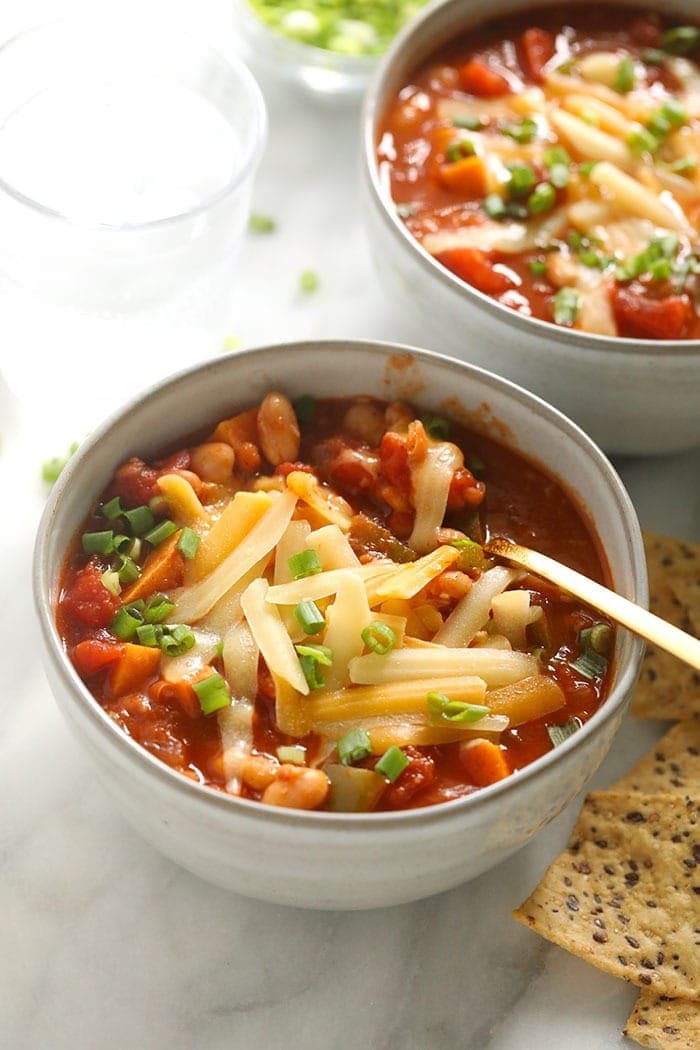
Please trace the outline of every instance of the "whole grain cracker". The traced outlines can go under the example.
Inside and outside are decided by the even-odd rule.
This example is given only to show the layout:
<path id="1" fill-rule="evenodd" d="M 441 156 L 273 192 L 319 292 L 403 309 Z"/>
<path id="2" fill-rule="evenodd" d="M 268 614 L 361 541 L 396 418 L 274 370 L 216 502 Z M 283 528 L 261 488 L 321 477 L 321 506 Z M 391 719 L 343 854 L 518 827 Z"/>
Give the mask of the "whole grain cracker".
<path id="1" fill-rule="evenodd" d="M 635 767 L 612 785 L 612 791 L 630 791 L 651 794 L 671 793 L 700 798 L 700 721 L 676 723 Z"/>
<path id="2" fill-rule="evenodd" d="M 651 611 L 691 634 L 700 637 L 700 545 L 651 533 L 644 533 L 644 541 L 649 577 Z M 700 719 L 700 674 L 670 655 L 648 645 L 632 706 L 633 713 L 639 717 L 674 719 Z"/>
<path id="3" fill-rule="evenodd" d="M 700 937 L 697 900 L 700 893 L 700 851 L 696 806 L 679 796 L 651 795 L 629 792 L 596 792 L 588 795 L 566 850 L 550 866 L 532 894 L 513 915 L 536 932 L 605 971 L 662 995 L 697 1000 L 700 996 Z"/>
<path id="4" fill-rule="evenodd" d="M 643 1046 L 664 1050 L 667 1046 L 678 1050 L 696 1050 L 700 1045 L 700 1003 L 681 999 L 672 999 L 656 996 L 650 993 L 641 993 L 622 1033 Z"/>

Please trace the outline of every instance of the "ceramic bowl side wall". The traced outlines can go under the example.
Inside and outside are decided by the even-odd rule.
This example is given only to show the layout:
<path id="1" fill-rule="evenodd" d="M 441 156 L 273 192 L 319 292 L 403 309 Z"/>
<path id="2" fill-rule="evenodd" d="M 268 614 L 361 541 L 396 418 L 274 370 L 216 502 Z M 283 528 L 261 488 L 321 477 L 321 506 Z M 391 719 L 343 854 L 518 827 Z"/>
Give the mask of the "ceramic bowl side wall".
<path id="1" fill-rule="evenodd" d="M 524 318 L 460 281 L 423 250 L 400 221 L 378 174 L 375 153 L 379 125 L 389 101 L 417 67 L 445 43 L 458 37 L 472 26 L 503 13 L 527 11 L 534 6 L 527 0 L 451 0 L 431 7 L 403 32 L 387 54 L 366 96 L 364 115 L 364 147 L 365 219 L 377 271 L 389 298 L 412 311 L 420 332 L 429 329 L 434 347 L 496 372 L 539 394 L 576 420 L 604 449 L 621 454 L 653 454 L 677 451 L 700 444 L 700 345 L 698 341 L 655 343 L 645 340 L 622 339 L 610 340 L 559 329 L 552 325 Z M 690 0 L 677 0 L 672 7 L 682 16 L 697 18 L 697 5 Z M 667 5 L 658 1 L 644 5 L 668 13 Z"/>

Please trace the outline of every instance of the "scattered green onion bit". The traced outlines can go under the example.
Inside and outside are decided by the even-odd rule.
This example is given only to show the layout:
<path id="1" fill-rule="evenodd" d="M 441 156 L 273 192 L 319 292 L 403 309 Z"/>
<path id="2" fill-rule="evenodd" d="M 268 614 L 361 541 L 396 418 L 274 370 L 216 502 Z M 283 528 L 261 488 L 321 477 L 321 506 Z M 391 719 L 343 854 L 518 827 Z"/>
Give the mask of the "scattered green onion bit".
<path id="1" fill-rule="evenodd" d="M 311 395 L 303 395 L 294 401 L 293 405 L 298 423 L 302 426 L 307 425 L 312 422 L 315 416 L 316 408 L 316 401 Z"/>
<path id="2" fill-rule="evenodd" d="M 510 164 L 508 168 L 510 175 L 507 185 L 510 195 L 515 198 L 521 198 L 527 196 L 535 186 L 536 180 L 535 172 L 531 166 L 527 164 Z"/>
<path id="3" fill-rule="evenodd" d="M 157 634 L 155 625 L 151 623 L 144 623 L 136 628 L 136 636 L 139 643 L 144 646 L 157 648 L 159 647 Z"/>
<path id="4" fill-rule="evenodd" d="M 332 665 L 333 653 L 329 647 L 320 644 L 306 643 L 300 643 L 294 646 L 299 656 L 310 658 L 320 665 L 329 667 Z"/>
<path id="5" fill-rule="evenodd" d="M 688 122 L 689 118 L 688 112 L 681 102 L 674 98 L 668 98 L 662 104 L 659 111 L 660 113 L 672 127 L 677 128 L 681 127 Z"/>
<path id="6" fill-rule="evenodd" d="M 143 616 L 141 612 L 133 606 L 124 606 L 118 610 L 111 624 L 110 629 L 115 636 L 122 640 L 127 641 L 135 636 L 137 628 L 143 624 Z"/>
<path id="7" fill-rule="evenodd" d="M 130 510 L 123 512 L 123 516 L 126 520 L 134 536 L 141 536 L 153 528 L 155 524 L 155 518 L 149 506 L 142 505 Z"/>
<path id="8" fill-rule="evenodd" d="M 451 430 L 451 423 L 446 418 L 435 415 L 422 415 L 421 420 L 428 435 L 432 438 L 438 440 L 444 440 L 449 437 Z"/>
<path id="9" fill-rule="evenodd" d="M 652 65 L 661 65 L 667 60 L 668 56 L 666 52 L 662 50 L 654 48 L 644 49 L 642 53 L 642 58 L 645 63 Z"/>
<path id="10" fill-rule="evenodd" d="M 311 690 L 321 688 L 324 684 L 325 680 L 321 670 L 320 664 L 312 657 L 305 655 L 299 655 L 299 662 L 306 681 Z"/>
<path id="11" fill-rule="evenodd" d="M 300 289 L 305 294 L 309 294 L 315 292 L 319 286 L 319 279 L 317 274 L 312 270 L 306 270 L 302 272 L 300 279 Z"/>
<path id="12" fill-rule="evenodd" d="M 541 277 L 547 274 L 547 263 L 543 260 L 535 259 L 530 262 L 530 270 L 534 277 Z"/>
<path id="13" fill-rule="evenodd" d="M 391 746 L 384 754 L 377 763 L 375 767 L 375 772 L 381 774 L 391 783 L 395 782 L 404 770 L 409 765 L 410 760 L 402 750 L 396 746 Z"/>
<path id="14" fill-rule="evenodd" d="M 580 632 L 580 641 L 584 649 L 591 649 L 600 654 L 605 656 L 609 655 L 611 649 L 613 637 L 612 627 L 605 623 L 599 623 L 585 629 Z"/>
<path id="15" fill-rule="evenodd" d="M 121 592 L 121 585 L 118 573 L 112 570 L 106 570 L 101 576 L 101 581 L 105 588 L 114 596 L 119 596 Z"/>
<path id="16" fill-rule="evenodd" d="M 129 553 L 132 547 L 133 541 L 131 537 L 121 534 L 116 534 L 113 539 L 113 549 L 116 553 L 123 554 Z"/>
<path id="17" fill-rule="evenodd" d="M 697 47 L 700 42 L 700 29 L 694 26 L 679 26 L 667 30 L 663 35 L 661 39 L 660 46 L 664 52 L 676 55 L 686 55 Z"/>
<path id="18" fill-rule="evenodd" d="M 502 197 L 496 193 L 491 193 L 486 196 L 483 204 L 484 210 L 488 216 L 496 220 L 501 219 L 506 216 L 506 204 Z"/>
<path id="19" fill-rule="evenodd" d="M 394 647 L 396 643 L 396 635 L 392 628 L 381 621 L 376 620 L 367 625 L 361 632 L 361 637 L 364 644 L 373 652 L 379 655 L 387 655 Z"/>
<path id="20" fill-rule="evenodd" d="M 537 185 L 535 189 L 528 199 L 527 205 L 531 214 L 539 214 L 551 210 L 556 202 L 556 191 L 550 183 L 544 182 Z"/>
<path id="21" fill-rule="evenodd" d="M 592 680 L 603 675 L 608 668 L 608 661 L 602 650 L 606 646 L 608 652 L 612 641 L 612 633 L 610 627 L 605 624 L 599 624 L 581 631 L 579 635 L 580 654 L 576 660 L 571 662 L 570 666 L 576 670 L 587 679 Z"/>
<path id="22" fill-rule="evenodd" d="M 471 723 L 479 721 L 489 713 L 489 708 L 485 706 L 472 704 L 464 701 L 452 701 L 445 694 L 438 692 L 428 692 L 426 699 L 432 722 L 442 719 L 455 723 Z"/>
<path id="23" fill-rule="evenodd" d="M 580 174 L 585 177 L 590 175 L 596 165 L 597 161 L 587 161 L 579 164 L 578 169 Z"/>
<path id="24" fill-rule="evenodd" d="M 484 126 L 484 122 L 480 117 L 467 115 L 461 116 L 459 115 L 452 118 L 452 125 L 457 128 L 474 131 L 478 130 Z"/>
<path id="25" fill-rule="evenodd" d="M 449 162 L 454 163 L 466 158 L 474 156 L 476 151 L 473 143 L 468 139 L 464 139 L 459 142 L 450 144 L 446 150 L 446 157 Z"/>
<path id="26" fill-rule="evenodd" d="M 616 267 L 615 274 L 617 280 L 623 282 L 648 273 L 654 274 L 654 268 L 660 276 L 669 276 L 670 270 L 664 272 L 666 268 L 660 268 L 655 265 L 662 261 L 672 261 L 679 247 L 680 241 L 676 234 L 671 233 L 660 237 L 653 238 L 644 251 L 627 259 Z"/>
<path id="27" fill-rule="evenodd" d="M 566 740 L 577 732 L 581 725 L 573 718 L 562 725 L 548 726 L 547 731 L 553 747 L 555 748 L 563 744 Z"/>
<path id="28" fill-rule="evenodd" d="M 555 188 L 560 189 L 564 188 L 568 185 L 570 178 L 570 171 L 568 165 L 558 163 L 553 165 L 549 169 L 549 181 Z"/>
<path id="29" fill-rule="evenodd" d="M 293 610 L 293 615 L 304 631 L 308 635 L 313 635 L 322 631 L 326 624 L 325 618 L 314 601 L 310 600 L 306 600 L 296 605 Z"/>
<path id="30" fill-rule="evenodd" d="M 178 529 L 177 525 L 169 519 L 165 519 L 144 535 L 143 539 L 154 546 L 158 546 L 176 532 Z"/>
<path id="31" fill-rule="evenodd" d="M 627 145 L 636 153 L 654 153 L 659 148 L 660 142 L 656 135 L 646 128 L 641 128 L 633 130 L 627 137 L 626 140 Z"/>
<path id="32" fill-rule="evenodd" d="M 232 701 L 225 681 L 220 673 L 216 672 L 210 676 L 198 682 L 194 683 L 193 688 L 199 700 L 201 709 L 204 714 L 208 715 L 219 709 L 229 706 Z"/>
<path id="33" fill-rule="evenodd" d="M 500 127 L 501 133 L 513 139 L 521 144 L 530 144 L 537 135 L 538 127 L 536 121 L 528 117 L 518 124 L 507 123 Z"/>
<path id="34" fill-rule="evenodd" d="M 337 751 L 340 762 L 344 765 L 351 765 L 367 757 L 371 754 L 371 742 L 368 733 L 363 728 L 355 728 L 346 733 L 337 743 Z"/>
<path id="35" fill-rule="evenodd" d="M 136 581 L 141 576 L 141 569 L 131 556 L 127 555 L 121 555 L 116 569 L 121 584 L 128 585 Z"/>
<path id="36" fill-rule="evenodd" d="M 276 748 L 277 757 L 280 762 L 302 766 L 306 765 L 306 748 L 300 745 L 292 746 L 281 745 Z"/>
<path id="37" fill-rule="evenodd" d="M 89 532 L 82 534 L 82 545 L 83 551 L 87 554 L 109 554 L 114 552 L 114 533 L 111 529 L 106 531 Z"/>
<path id="38" fill-rule="evenodd" d="M 319 558 L 318 553 L 314 548 L 296 553 L 288 558 L 288 567 L 293 579 L 298 580 L 320 573 L 322 568 Z"/>
<path id="39" fill-rule="evenodd" d="M 159 645 L 165 656 L 178 656 L 194 647 L 196 640 L 193 632 L 188 625 L 183 624 L 179 625 L 163 625 L 156 628 L 159 639 Z"/>
<path id="40" fill-rule="evenodd" d="M 635 86 L 636 82 L 635 67 L 634 62 L 631 56 L 627 56 L 620 61 L 615 72 L 614 85 L 615 90 L 621 93 L 629 93 Z"/>
<path id="41" fill-rule="evenodd" d="M 174 603 L 165 595 L 161 593 L 155 593 L 149 599 L 144 610 L 144 619 L 146 623 L 152 624 L 161 623 L 168 617 L 175 607 Z"/>
<path id="42" fill-rule="evenodd" d="M 121 505 L 120 497 L 117 496 L 112 499 L 103 505 L 101 513 L 106 518 L 111 521 L 116 520 L 124 514 L 124 511 Z"/>
<path id="43" fill-rule="evenodd" d="M 202 538 L 189 527 L 185 526 L 182 530 L 177 544 L 177 548 L 183 555 L 186 559 L 191 560 L 195 557 Z"/>
<path id="44" fill-rule="evenodd" d="M 577 318 L 579 307 L 579 298 L 578 293 L 575 288 L 564 286 L 558 290 L 553 299 L 553 317 L 556 324 L 567 326 L 572 326 Z"/>
<path id="45" fill-rule="evenodd" d="M 255 233 L 269 233 L 274 231 L 276 227 L 276 221 L 268 216 L 258 213 L 253 212 L 249 218 L 249 229 Z"/>
<path id="46" fill-rule="evenodd" d="M 670 161 L 664 165 L 669 172 L 682 175 L 694 171 L 697 167 L 697 159 L 689 156 L 687 156 Z"/>

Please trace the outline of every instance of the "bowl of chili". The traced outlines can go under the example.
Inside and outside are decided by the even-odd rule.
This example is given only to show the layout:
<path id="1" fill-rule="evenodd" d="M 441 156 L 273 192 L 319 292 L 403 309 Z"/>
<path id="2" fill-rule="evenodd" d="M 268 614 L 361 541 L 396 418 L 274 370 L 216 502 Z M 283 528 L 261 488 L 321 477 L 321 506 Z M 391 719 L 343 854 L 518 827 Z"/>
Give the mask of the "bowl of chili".
<path id="1" fill-rule="evenodd" d="M 497 532 L 539 547 L 640 602 L 646 602 L 646 576 L 638 522 L 621 482 L 601 452 L 575 425 L 535 396 L 474 366 L 410 348 L 361 341 L 271 346 L 203 364 L 164 381 L 114 415 L 81 446 L 57 481 L 38 531 L 34 583 L 48 676 L 59 706 L 94 763 L 97 775 L 128 820 L 160 850 L 206 880 L 250 896 L 297 906 L 352 909 L 387 905 L 427 896 L 474 877 L 522 845 L 566 805 L 592 774 L 612 743 L 637 675 L 642 645 L 550 587 L 484 561 L 480 539 Z"/>
<path id="2" fill-rule="evenodd" d="M 700 140 L 700 29 L 693 3 L 639 7 L 605 2 L 593 12 L 585 4 L 532 6 L 521 0 L 499 2 L 445 0 L 420 14 L 388 51 L 366 97 L 364 115 L 366 218 L 378 271 L 392 297 L 427 319 L 446 351 L 495 370 L 543 396 L 575 419 L 608 451 L 625 454 L 671 452 L 700 442 L 696 405 L 700 391 L 700 318 L 697 282 Z"/>

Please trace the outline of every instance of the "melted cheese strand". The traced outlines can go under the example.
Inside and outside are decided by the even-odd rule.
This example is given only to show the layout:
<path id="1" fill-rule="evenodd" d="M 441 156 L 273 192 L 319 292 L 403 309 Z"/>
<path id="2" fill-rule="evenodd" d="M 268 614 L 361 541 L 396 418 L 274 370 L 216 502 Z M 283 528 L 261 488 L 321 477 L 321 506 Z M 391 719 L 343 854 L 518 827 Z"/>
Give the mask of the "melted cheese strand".
<path id="1" fill-rule="evenodd" d="M 279 613 L 275 606 L 266 600 L 269 586 L 266 580 L 259 579 L 251 583 L 241 597 L 241 605 L 252 634 L 270 671 L 283 679 L 298 692 L 304 695 L 308 694 L 309 688 L 300 665 L 296 652 Z"/>

